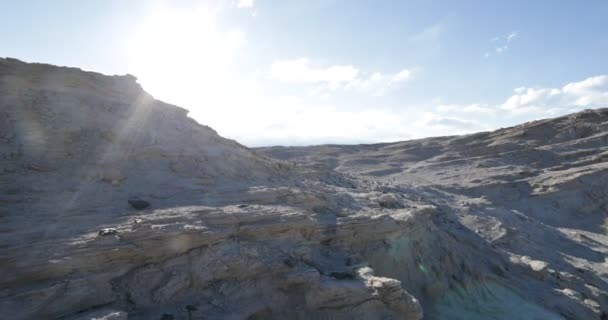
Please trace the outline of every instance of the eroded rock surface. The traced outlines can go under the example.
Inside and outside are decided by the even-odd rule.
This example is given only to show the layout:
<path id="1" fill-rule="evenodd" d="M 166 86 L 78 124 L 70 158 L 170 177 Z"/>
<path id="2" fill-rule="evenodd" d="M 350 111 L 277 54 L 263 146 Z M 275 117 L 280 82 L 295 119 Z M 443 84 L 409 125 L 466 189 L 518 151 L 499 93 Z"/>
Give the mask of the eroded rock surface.
<path id="1" fill-rule="evenodd" d="M 215 131 L 188 118 L 186 110 L 158 101 L 142 90 L 133 76 L 106 76 L 74 69 L 0 58 L 0 275 L 0 311 L 9 319 L 423 319 L 603 319 L 607 311 L 607 237 L 600 226 L 606 214 L 606 110 L 596 110 L 490 133 L 368 146 L 329 146 L 252 150 L 217 135 Z"/>
<path id="2" fill-rule="evenodd" d="M 312 317 L 421 319 L 421 304 L 397 280 L 376 275 L 356 249 L 406 231 L 399 224 L 410 214 L 396 216 L 367 208 L 374 201 L 354 188 L 351 180 L 338 173 L 303 170 L 282 161 L 274 160 L 217 135 L 214 131 L 188 118 L 186 110 L 156 100 L 143 91 L 132 76 L 105 76 L 76 69 L 39 64 L 28 64 L 12 59 L 0 59 L 0 178 L 1 226 L 0 235 L 0 310 L 9 319 L 185 319 L 308 318 Z"/>
<path id="3" fill-rule="evenodd" d="M 411 266 L 412 262 L 402 261 L 388 267 L 368 259 L 376 271 L 401 280 L 405 288 L 424 303 L 426 316 L 453 319 L 529 319 L 533 318 L 608 319 L 608 156 L 608 109 L 594 109 L 553 119 L 535 121 L 515 127 L 463 136 L 433 138 L 384 144 L 345 146 L 280 147 L 262 148 L 258 151 L 301 167 L 315 167 L 347 174 L 371 190 L 384 193 L 377 201 L 383 208 L 401 207 L 392 195 L 399 194 L 404 198 L 433 203 L 445 214 L 432 226 L 447 233 L 454 239 L 443 239 L 441 243 L 421 242 L 417 248 L 426 252 L 436 252 L 451 242 L 467 242 L 478 250 L 487 250 L 486 258 L 498 259 L 494 267 L 487 261 L 471 256 L 462 267 L 446 258 L 421 264 L 427 274 L 435 272 L 433 294 L 427 294 L 430 283 L 416 283 L 417 279 L 404 270 L 393 270 L 393 266 Z M 471 248 L 461 248 L 460 255 L 471 255 Z M 418 258 L 427 261 L 436 255 L 426 254 Z M 390 255 L 403 255 L 405 251 L 401 250 Z M 489 267 L 488 272 L 478 272 Z"/>

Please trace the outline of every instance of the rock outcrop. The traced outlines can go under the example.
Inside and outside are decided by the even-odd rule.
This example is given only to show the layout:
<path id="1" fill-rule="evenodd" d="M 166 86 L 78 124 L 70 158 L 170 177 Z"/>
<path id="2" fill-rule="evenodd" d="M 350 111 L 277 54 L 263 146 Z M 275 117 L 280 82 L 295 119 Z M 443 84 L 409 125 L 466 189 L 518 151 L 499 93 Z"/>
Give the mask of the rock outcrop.
<path id="1" fill-rule="evenodd" d="M 142 90 L 133 76 L 106 76 L 77 69 L 25 63 L 14 59 L 0 59 L 0 275 L 0 310 L 7 319 L 423 319 L 604 319 L 608 310 L 607 262 L 608 238 L 600 225 L 606 215 L 606 143 L 608 110 L 597 110 L 488 133 L 377 145 L 249 149 L 188 118 L 186 110 L 158 101 Z"/>
<path id="2" fill-rule="evenodd" d="M 305 170 L 265 157 L 217 134 L 189 118 L 186 110 L 155 100 L 140 87 L 133 76 L 107 76 L 75 69 L 0 59 L 0 194 L 2 225 L 0 232 L 0 307 L 4 318 L 17 319 L 95 318 L 104 319 L 222 319 L 300 317 L 421 319 L 422 311 L 418 300 L 403 290 L 400 281 L 373 274 L 366 261 L 356 255 L 354 244 L 374 243 L 407 230 L 399 226 L 402 219 L 382 212 L 365 211 L 365 194 L 350 195 L 350 180 L 339 174 Z M 335 215 L 341 210 L 351 210 L 347 216 Z"/>

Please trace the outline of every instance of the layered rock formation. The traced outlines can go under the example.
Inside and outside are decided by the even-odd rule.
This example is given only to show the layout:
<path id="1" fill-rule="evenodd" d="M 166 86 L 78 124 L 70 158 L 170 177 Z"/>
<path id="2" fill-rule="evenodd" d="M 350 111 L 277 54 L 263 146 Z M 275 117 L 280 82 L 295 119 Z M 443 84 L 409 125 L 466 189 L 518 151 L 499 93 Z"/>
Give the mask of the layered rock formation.
<path id="1" fill-rule="evenodd" d="M 158 101 L 143 91 L 132 76 L 106 76 L 74 69 L 0 58 L 0 274 L 0 308 L 4 319 L 401 319 L 555 319 L 604 319 L 608 310 L 607 239 L 601 225 L 606 215 L 606 145 L 608 110 L 596 110 L 489 133 L 378 145 L 248 149 L 187 117 L 187 110 Z"/>
<path id="2" fill-rule="evenodd" d="M 341 175 L 302 169 L 259 155 L 187 117 L 186 110 L 155 100 L 143 91 L 132 76 L 106 76 L 74 69 L 2 59 L 0 63 L 0 164 L 0 213 L 2 218 L 0 262 L 0 310 L 10 319 L 100 318 L 117 319 L 201 319 L 296 317 L 325 317 L 358 318 L 383 317 L 420 319 L 422 312 L 418 301 L 402 289 L 400 281 L 375 275 L 366 262 L 353 251 L 355 244 L 363 246 L 406 231 L 403 225 L 416 215 L 408 211 L 396 216 L 366 210 L 365 195 L 350 196 L 353 182 Z M 346 217 L 335 216 L 341 210 L 351 210 Z"/>
<path id="3" fill-rule="evenodd" d="M 463 136 L 432 138 L 394 143 L 350 146 L 328 145 L 324 146 L 263 148 L 262 151 L 276 158 L 288 160 L 305 167 L 323 168 L 352 175 L 374 190 L 400 194 L 409 199 L 414 198 L 433 203 L 446 213 L 446 219 L 436 226 L 452 234 L 459 229 L 454 241 L 470 240 L 506 262 L 492 273 L 499 279 L 474 281 L 455 291 L 455 297 L 447 297 L 445 291 L 440 299 L 420 295 L 398 271 L 390 272 L 377 267 L 385 274 L 401 279 L 408 290 L 425 302 L 434 301 L 429 308 L 439 312 L 440 318 L 461 319 L 495 319 L 534 318 L 521 310 L 521 304 L 511 302 L 513 293 L 526 293 L 528 302 L 534 301 L 567 319 L 606 319 L 608 307 L 608 222 L 608 109 L 595 109 L 557 118 L 531 122 L 515 127 Z M 477 271 L 465 271 L 464 274 L 477 274 Z M 437 264 L 445 271 L 445 264 Z"/>

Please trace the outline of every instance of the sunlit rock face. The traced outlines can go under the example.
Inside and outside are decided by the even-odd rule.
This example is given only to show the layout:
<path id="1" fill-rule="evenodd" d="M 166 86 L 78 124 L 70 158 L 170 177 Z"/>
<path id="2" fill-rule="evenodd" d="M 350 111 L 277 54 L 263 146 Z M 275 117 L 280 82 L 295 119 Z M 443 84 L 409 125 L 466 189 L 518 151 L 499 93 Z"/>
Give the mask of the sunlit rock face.
<path id="1" fill-rule="evenodd" d="M 366 259 L 376 272 L 400 280 L 404 288 L 421 301 L 427 318 L 448 319 L 606 319 L 608 307 L 608 223 L 608 109 L 594 109 L 558 118 L 530 122 L 519 126 L 464 136 L 442 137 L 383 144 L 350 146 L 330 145 L 324 146 L 259 148 L 260 152 L 307 167 L 317 167 L 357 176 L 380 191 L 400 194 L 405 199 L 416 199 L 436 205 L 441 210 L 432 224 L 418 224 L 412 232 L 388 241 L 384 248 L 365 251 Z"/>
<path id="2" fill-rule="evenodd" d="M 112 319 L 271 318 L 298 317 L 367 318 L 380 317 L 421 319 L 420 301 L 403 290 L 400 281 L 378 275 L 348 249 L 351 242 L 374 241 L 400 230 L 397 224 L 389 215 L 367 210 L 367 195 L 354 189 L 356 183 L 342 174 L 301 168 L 260 155 L 190 119 L 184 109 L 155 100 L 140 87 L 133 76 L 106 76 L 71 68 L 24 63 L 14 59 L 0 59 L 0 194 L 2 225 L 0 236 L 0 262 L 1 282 L 0 309 L 6 319 L 102 318 Z M 352 232 L 342 236 L 342 225 L 363 230 L 369 237 L 356 237 Z M 384 233 L 374 234 L 365 229 L 381 223 Z M 330 242 L 340 235 L 342 243 L 334 245 Z"/>
<path id="3" fill-rule="evenodd" d="M 596 110 L 493 132 L 460 137 L 436 138 L 383 145 L 248 149 L 187 117 L 187 110 L 158 101 L 142 90 L 133 76 L 107 76 L 75 69 L 0 59 L 0 270 L 0 310 L 6 319 L 423 319 L 605 319 L 608 306 L 607 238 L 601 226 L 606 215 L 608 111 Z"/>

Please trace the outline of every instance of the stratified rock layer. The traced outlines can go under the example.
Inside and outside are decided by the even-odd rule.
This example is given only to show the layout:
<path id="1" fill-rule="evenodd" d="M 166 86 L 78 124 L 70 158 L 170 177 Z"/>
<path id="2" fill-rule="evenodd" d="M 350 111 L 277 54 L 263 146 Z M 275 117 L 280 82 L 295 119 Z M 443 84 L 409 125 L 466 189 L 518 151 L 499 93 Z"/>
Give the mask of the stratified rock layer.
<path id="1" fill-rule="evenodd" d="M 28 64 L 12 59 L 0 59 L 0 195 L 2 227 L 0 231 L 0 308 L 5 319 L 97 318 L 110 319 L 220 319 L 309 317 L 421 319 L 421 304 L 397 280 L 375 275 L 364 260 L 355 257 L 354 244 L 372 243 L 404 231 L 390 214 L 366 210 L 365 194 L 349 195 L 353 183 L 341 174 L 304 170 L 261 156 L 187 117 L 186 110 L 152 99 L 130 76 L 105 76 L 76 69 L 39 64 Z M 343 210 L 350 210 L 348 216 L 336 217 Z"/>
<path id="2" fill-rule="evenodd" d="M 426 314 L 432 317 L 455 319 L 514 319 L 551 318 L 529 302 L 533 301 L 566 319 L 608 319 L 608 109 L 594 109 L 557 118 L 530 122 L 519 126 L 464 136 L 442 137 L 392 143 L 346 146 L 334 145 L 303 147 L 271 147 L 258 150 L 278 159 L 288 160 L 301 167 L 323 168 L 351 175 L 373 190 L 433 203 L 446 214 L 436 227 L 454 236 L 454 242 L 466 239 L 482 248 L 489 249 L 507 263 L 491 271 L 495 279 L 461 279 L 459 273 L 452 273 L 453 263 L 446 259 L 429 264 L 440 279 L 457 274 L 453 279 L 444 281 L 446 286 L 462 285 L 450 290 L 440 287 L 439 294 L 426 295 L 407 272 L 375 265 L 376 272 L 400 279 L 408 290 L 423 302 Z M 394 197 L 384 195 L 379 203 L 385 207 L 396 207 Z M 426 252 L 438 250 L 437 245 L 422 242 L 418 247 Z M 462 269 L 460 274 L 475 275 L 478 271 Z M 410 265 L 409 261 L 400 261 L 396 266 Z M 482 268 L 488 264 L 476 262 L 475 268 Z M 428 263 L 421 265 L 428 271 Z"/>

